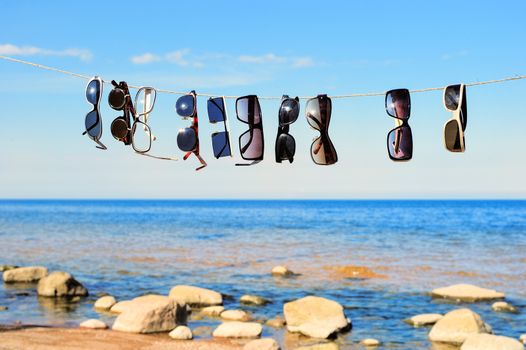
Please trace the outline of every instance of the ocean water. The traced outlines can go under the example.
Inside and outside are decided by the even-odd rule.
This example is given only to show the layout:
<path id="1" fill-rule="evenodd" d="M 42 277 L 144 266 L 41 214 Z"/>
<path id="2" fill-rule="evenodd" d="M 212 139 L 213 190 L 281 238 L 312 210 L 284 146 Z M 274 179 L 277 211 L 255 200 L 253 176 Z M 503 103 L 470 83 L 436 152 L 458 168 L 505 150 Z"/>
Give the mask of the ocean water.
<path id="1" fill-rule="evenodd" d="M 479 313 L 497 334 L 516 338 L 526 330 L 526 201 L 138 201 L 0 201 L 0 264 L 43 265 L 50 269 L 70 272 L 89 289 L 90 296 L 77 302 L 65 303 L 37 297 L 34 285 L 0 285 L 0 305 L 8 306 L 8 311 L 0 311 L 0 324 L 21 323 L 60 326 L 75 326 L 86 318 L 100 318 L 111 323 L 115 316 L 95 313 L 93 303 L 101 293 L 109 293 L 122 300 L 149 293 L 168 294 L 171 287 L 181 283 L 215 289 L 224 294 L 226 309 L 241 308 L 250 311 L 255 318 L 267 319 L 282 313 L 282 303 L 308 295 L 325 296 L 344 305 L 346 315 L 352 319 L 353 330 L 336 338 L 342 349 L 360 349 L 360 339 L 371 337 L 381 340 L 385 349 L 434 349 L 427 339 L 428 328 L 412 328 L 401 321 L 417 313 L 444 312 L 466 306 Z M 433 299 L 428 295 L 431 289 L 456 283 L 471 283 L 505 292 L 508 300 L 521 310 L 519 314 L 494 313 L 490 303 L 460 304 Z M 263 335 L 276 337 L 285 349 L 293 349 L 296 345 L 309 343 L 309 339 L 291 335 L 265 326 Z M 242 294 L 257 294 L 272 301 L 264 307 L 249 307 L 238 304 Z M 274 265 L 286 265 L 300 275 L 287 279 L 272 277 L 270 271 Z M 215 326 L 221 321 L 210 319 L 190 319 L 190 327 Z"/>

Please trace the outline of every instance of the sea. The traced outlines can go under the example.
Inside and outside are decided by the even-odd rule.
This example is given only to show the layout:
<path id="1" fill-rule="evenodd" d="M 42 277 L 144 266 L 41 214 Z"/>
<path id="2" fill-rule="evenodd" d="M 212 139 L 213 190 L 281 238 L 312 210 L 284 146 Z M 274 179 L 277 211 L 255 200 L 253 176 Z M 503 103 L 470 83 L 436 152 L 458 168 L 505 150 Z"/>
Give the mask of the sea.
<path id="1" fill-rule="evenodd" d="M 309 295 L 326 297 L 343 305 L 346 316 L 352 320 L 352 330 L 335 338 L 341 349 L 361 349 L 360 340 L 374 337 L 382 342 L 382 349 L 436 349 L 427 339 L 429 328 L 413 328 L 402 320 L 421 313 L 445 313 L 454 309 L 467 307 L 478 313 L 492 327 L 495 334 L 517 338 L 526 331 L 526 201 L 482 200 L 118 200 L 1 200 L 0 205 L 0 264 L 45 266 L 51 271 L 68 271 L 89 290 L 89 296 L 76 301 L 64 301 L 37 297 L 35 285 L 11 285 L 0 283 L 0 305 L 9 307 L 0 313 L 0 325 L 20 324 L 71 327 L 88 318 L 99 318 L 111 325 L 115 315 L 95 312 L 93 302 L 107 292 L 122 301 L 150 293 L 167 295 L 173 286 L 182 284 L 210 288 L 223 294 L 226 309 L 241 309 L 249 311 L 255 319 L 264 320 L 283 314 L 283 303 Z M 469 283 L 506 293 L 506 300 L 519 309 L 517 314 L 493 312 L 491 302 L 463 303 L 434 299 L 429 295 L 433 289 L 458 283 Z M 313 340 L 264 326 L 263 335 L 276 338 L 284 350 L 311 344 Z M 189 328 L 206 330 L 196 338 L 207 338 L 221 320 L 192 316 L 189 322 Z M 239 298 L 246 293 L 267 298 L 271 303 L 260 307 L 240 305 Z M 297 274 L 289 278 L 274 277 L 270 272 L 275 265 L 285 265 Z"/>

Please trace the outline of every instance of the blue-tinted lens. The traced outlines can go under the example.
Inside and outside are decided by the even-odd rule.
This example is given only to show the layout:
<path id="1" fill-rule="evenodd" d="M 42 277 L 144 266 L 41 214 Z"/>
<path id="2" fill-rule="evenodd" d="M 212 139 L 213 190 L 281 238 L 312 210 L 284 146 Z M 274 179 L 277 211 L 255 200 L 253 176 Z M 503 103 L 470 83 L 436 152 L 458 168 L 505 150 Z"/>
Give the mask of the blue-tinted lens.
<path id="1" fill-rule="evenodd" d="M 220 132 L 212 134 L 212 140 L 214 155 L 217 159 L 218 158 L 231 155 L 231 151 L 229 142 L 228 137 L 228 132 Z"/>
<path id="2" fill-rule="evenodd" d="M 195 106 L 194 99 L 193 95 L 184 95 L 186 96 L 182 96 L 177 100 L 176 105 L 176 110 L 179 115 L 183 117 L 190 117 L 194 114 Z"/>
<path id="3" fill-rule="evenodd" d="M 196 146 L 197 142 L 197 136 L 195 130 L 192 128 L 183 128 L 185 129 L 180 129 L 177 136 L 177 143 L 179 148 L 183 151 L 189 152 L 194 150 Z"/>
<path id="4" fill-rule="evenodd" d="M 90 112 L 86 115 L 85 122 L 85 127 L 87 132 L 90 137 L 97 139 L 99 139 L 101 135 L 102 131 L 102 124 L 100 121 L 100 116 L 99 116 L 97 111 L 95 110 Z"/>
<path id="5" fill-rule="evenodd" d="M 98 103 L 99 101 L 100 94 L 101 88 L 99 80 L 91 80 L 88 85 L 86 89 L 86 97 L 89 103 L 93 104 L 94 105 Z"/>
<path id="6" fill-rule="evenodd" d="M 212 123 L 221 122 L 225 121 L 226 117 L 224 102 L 223 98 L 216 98 L 212 99 L 209 99 L 207 105 L 209 121 Z"/>

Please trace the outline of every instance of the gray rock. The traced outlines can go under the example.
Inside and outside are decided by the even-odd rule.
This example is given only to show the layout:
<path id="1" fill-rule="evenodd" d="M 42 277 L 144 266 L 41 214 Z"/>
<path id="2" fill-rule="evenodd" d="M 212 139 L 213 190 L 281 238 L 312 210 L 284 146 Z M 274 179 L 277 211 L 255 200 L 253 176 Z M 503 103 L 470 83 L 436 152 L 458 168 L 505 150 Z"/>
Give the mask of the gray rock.
<path id="1" fill-rule="evenodd" d="M 502 312 L 513 313 L 517 313 L 518 311 L 514 306 L 504 301 L 500 301 L 492 304 L 492 309 L 496 312 Z"/>
<path id="2" fill-rule="evenodd" d="M 57 297 L 88 296 L 88 290 L 70 274 L 65 272 L 56 271 L 40 279 L 37 286 L 37 292 L 39 296 L 53 297 Z"/>
<path id="3" fill-rule="evenodd" d="M 202 309 L 201 309 L 200 313 L 205 316 L 212 317 L 219 317 L 219 315 L 226 309 L 222 306 L 210 306 Z"/>
<path id="4" fill-rule="evenodd" d="M 270 338 L 261 338 L 263 339 L 259 339 L 253 340 L 247 343 L 243 348 L 243 350 L 280 350 L 280 348 L 278 344 L 274 339 Z"/>
<path id="5" fill-rule="evenodd" d="M 468 309 L 457 309 L 448 313 L 435 324 L 431 330 L 428 336 L 431 341 L 435 342 L 450 343 L 456 345 L 461 345 L 470 334 L 489 333 L 484 323 L 484 322 L 478 314 Z"/>
<path id="6" fill-rule="evenodd" d="M 498 336 L 487 334 L 472 334 L 467 337 L 465 341 L 461 346 L 461 350 L 524 350 L 524 346 L 518 340 L 511 338 L 502 336 Z"/>
<path id="7" fill-rule="evenodd" d="M 193 336 L 191 329 L 188 327 L 183 325 L 179 325 L 169 333 L 169 335 L 172 339 L 181 340 L 190 340 L 194 337 Z"/>
<path id="8" fill-rule="evenodd" d="M 83 321 L 80 325 L 81 328 L 98 329 L 107 329 L 108 327 L 105 323 L 99 320 L 95 319 L 88 319 L 90 320 Z"/>
<path id="9" fill-rule="evenodd" d="M 367 347 L 376 347 L 380 345 L 380 341 L 376 339 L 372 338 L 366 338 L 361 341 L 361 344 Z"/>
<path id="10" fill-rule="evenodd" d="M 117 302 L 115 298 L 112 296 L 108 295 L 100 298 L 95 302 L 94 307 L 95 309 L 100 310 L 106 311 L 111 309 Z"/>
<path id="11" fill-rule="evenodd" d="M 237 321 L 241 321 L 243 322 L 251 320 L 251 316 L 246 312 L 242 310 L 225 310 L 227 311 L 223 311 L 220 315 L 221 318 L 225 320 Z"/>
<path id="12" fill-rule="evenodd" d="M 47 268 L 40 266 L 31 266 L 29 267 L 21 267 L 7 270 L 3 272 L 3 279 L 5 283 L 26 283 L 37 282 L 48 274 Z"/>
<path id="13" fill-rule="evenodd" d="M 443 315 L 439 314 L 422 314 L 418 315 L 415 315 L 410 318 L 403 321 L 415 327 L 419 327 L 431 325 L 435 324 L 435 323 L 443 317 Z"/>
<path id="14" fill-rule="evenodd" d="M 169 297 L 192 306 L 206 306 L 221 305 L 223 302 L 221 294 L 212 290 L 207 289 L 193 286 L 179 285 L 172 288 L 169 294 Z"/>
<path id="15" fill-rule="evenodd" d="M 214 337 L 231 338 L 254 338 L 260 336 L 262 332 L 262 328 L 261 324 L 252 322 L 248 322 L 228 321 L 230 322 L 225 322 L 220 325 L 214 330 L 213 335 Z"/>
<path id="16" fill-rule="evenodd" d="M 274 267 L 273 268 L 271 272 L 273 276 L 290 276 L 294 275 L 294 272 L 293 272 L 286 267 L 284 266 L 276 266 Z"/>
<path id="17" fill-rule="evenodd" d="M 8 310 L 8 307 L 6 306 L 0 306 L 0 311 L 4 311 Z"/>
<path id="18" fill-rule="evenodd" d="M 276 316 L 275 318 L 267 320 L 265 324 L 268 326 L 275 328 L 280 328 L 284 327 L 286 323 L 284 318 L 280 316 Z"/>
<path id="19" fill-rule="evenodd" d="M 0 272 L 2 272 L 13 269 L 17 268 L 20 266 L 12 265 L 0 265 Z"/>
<path id="20" fill-rule="evenodd" d="M 240 302 L 243 304 L 246 304 L 260 306 L 267 304 L 269 301 L 262 297 L 254 295 L 244 295 L 240 298 Z"/>
<path id="21" fill-rule="evenodd" d="M 484 301 L 504 298 L 506 294 L 492 290 L 483 288 L 468 284 L 458 284 L 447 287 L 435 289 L 431 293 L 433 297 L 440 298 L 444 298 L 451 299 L 459 301 L 468 302 Z"/>

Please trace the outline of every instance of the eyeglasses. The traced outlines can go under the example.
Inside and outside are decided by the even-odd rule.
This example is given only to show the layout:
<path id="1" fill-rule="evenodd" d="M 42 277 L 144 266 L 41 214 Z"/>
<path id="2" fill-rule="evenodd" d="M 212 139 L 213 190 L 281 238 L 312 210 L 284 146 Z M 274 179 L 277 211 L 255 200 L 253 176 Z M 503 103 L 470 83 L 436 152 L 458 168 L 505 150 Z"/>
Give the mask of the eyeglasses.
<path id="1" fill-rule="evenodd" d="M 396 161 L 407 161 L 412 158 L 413 148 L 412 133 L 408 121 L 410 114 L 410 108 L 411 106 L 409 90 L 405 89 L 398 89 L 387 91 L 385 99 L 385 106 L 387 114 L 395 119 L 396 127 L 389 132 L 387 136 L 387 144 L 388 154 L 391 160 Z"/>
<path id="2" fill-rule="evenodd" d="M 96 147 L 100 149 L 106 150 L 108 148 L 99 141 L 102 135 L 102 120 L 100 114 L 100 105 L 99 103 L 102 96 L 103 86 L 103 82 L 101 78 L 95 75 L 88 83 L 86 89 L 86 98 L 89 103 L 93 105 L 93 109 L 89 112 L 87 114 L 85 118 L 85 130 L 81 135 L 88 135 L 97 145 Z"/>
<path id="3" fill-rule="evenodd" d="M 141 87 L 138 91 L 135 98 L 134 109 L 136 113 L 134 117 L 134 122 L 131 129 L 132 137 L 132 148 L 138 153 L 146 153 L 150 151 L 152 142 L 155 138 L 152 134 L 149 126 L 147 123 L 149 115 L 152 111 L 156 100 L 156 89 L 149 87 Z"/>
<path id="4" fill-rule="evenodd" d="M 215 132 L 211 134 L 212 139 L 212 143 L 214 155 L 216 159 L 219 159 L 220 157 L 231 156 L 230 135 L 228 128 L 227 113 L 226 111 L 225 100 L 223 97 L 218 97 L 214 98 L 210 98 L 207 103 L 208 116 L 210 123 L 214 124 L 219 122 L 223 122 L 224 126 L 224 131 L 220 132 Z"/>
<path id="5" fill-rule="evenodd" d="M 112 81 L 113 89 L 109 94 L 108 101 L 111 108 L 124 112 L 123 116 L 118 117 L 114 119 L 111 125 L 111 131 L 114 138 L 122 142 L 126 145 L 132 144 L 132 135 L 130 126 L 131 122 L 130 115 L 135 117 L 135 111 L 131 101 L 129 89 L 127 83 L 123 81 L 118 84 L 114 81 Z"/>
<path id="6" fill-rule="evenodd" d="M 337 153 L 332 142 L 329 137 L 328 130 L 330 122 L 332 109 L 332 103 L 330 98 L 326 95 L 319 95 L 316 97 L 308 100 L 306 104 L 306 118 L 310 126 L 314 129 L 320 132 L 320 136 L 314 139 L 311 145 L 310 151 L 311 157 L 314 163 L 320 165 L 330 165 L 335 164 L 338 160 Z"/>
<path id="7" fill-rule="evenodd" d="M 300 108 L 299 103 L 299 98 L 297 97 L 293 99 L 287 95 L 283 95 L 278 115 L 279 120 L 279 124 L 275 147 L 276 162 L 280 164 L 283 160 L 287 160 L 291 163 L 293 162 L 296 146 L 295 140 L 293 136 L 289 134 L 289 126 L 296 121 L 299 115 Z"/>
<path id="8" fill-rule="evenodd" d="M 237 119 L 246 124 L 248 124 L 249 129 L 239 136 L 239 145 L 241 156 L 244 160 L 252 160 L 252 163 L 239 163 L 235 166 L 248 166 L 256 164 L 263 160 L 264 154 L 264 141 L 261 109 L 257 95 L 247 95 L 236 99 L 236 113 Z"/>
<path id="9" fill-rule="evenodd" d="M 444 89 L 444 94 L 443 99 L 445 108 L 452 113 L 452 118 L 445 123 L 444 128 L 444 142 L 446 149 L 452 152 L 465 152 L 465 141 L 464 134 L 467 124 L 467 103 L 466 88 L 464 84 L 450 85 Z"/>
<path id="10" fill-rule="evenodd" d="M 179 148 L 183 151 L 187 152 L 183 159 L 186 160 L 193 152 L 202 165 L 196 169 L 196 171 L 202 169 L 208 165 L 199 154 L 198 119 L 197 110 L 197 96 L 195 91 L 191 91 L 190 93 L 179 98 L 176 103 L 176 112 L 184 119 L 194 118 L 191 126 L 179 130 L 177 137 L 177 143 Z"/>

